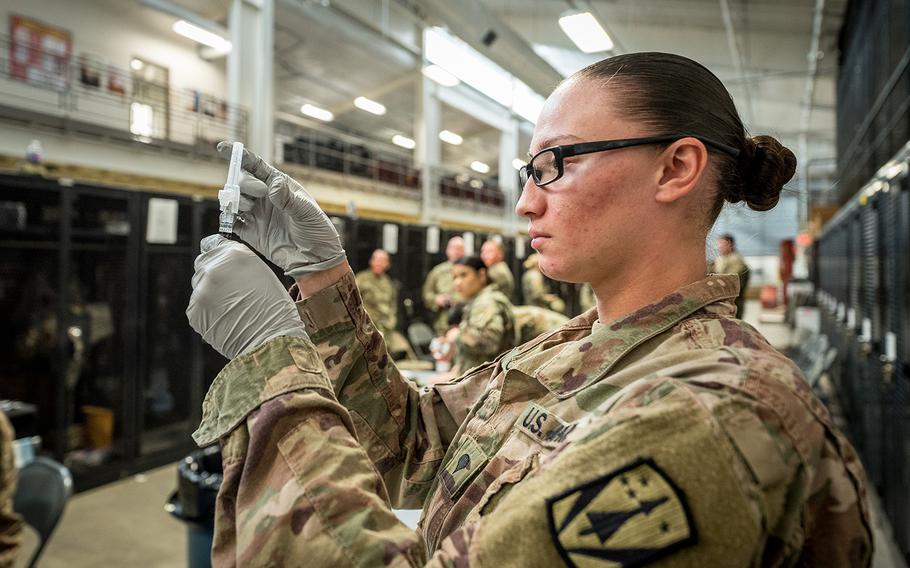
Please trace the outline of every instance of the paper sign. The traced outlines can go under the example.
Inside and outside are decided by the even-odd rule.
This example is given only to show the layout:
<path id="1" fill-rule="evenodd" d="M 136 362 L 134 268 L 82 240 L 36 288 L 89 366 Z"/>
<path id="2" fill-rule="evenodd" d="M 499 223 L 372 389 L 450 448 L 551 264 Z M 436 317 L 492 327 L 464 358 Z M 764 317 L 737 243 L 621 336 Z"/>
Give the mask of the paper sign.
<path id="1" fill-rule="evenodd" d="M 396 254 L 398 251 L 398 234 L 399 236 L 398 226 L 393 224 L 388 223 L 383 225 L 383 249 L 387 251 L 390 254 Z"/>
<path id="2" fill-rule="evenodd" d="M 471 232 L 465 232 L 463 235 L 465 251 L 465 256 L 470 256 L 474 255 L 474 241 L 475 235 Z"/>
<path id="3" fill-rule="evenodd" d="M 518 259 L 524 259 L 526 255 L 526 247 L 525 238 L 522 236 L 517 236 L 515 240 L 515 254 Z"/>
<path id="4" fill-rule="evenodd" d="M 440 231 L 438 226 L 431 226 L 427 228 L 426 239 L 426 252 L 430 254 L 438 253 L 440 249 Z"/>
<path id="5" fill-rule="evenodd" d="M 889 361 L 895 361 L 897 358 L 897 335 L 893 332 L 887 332 L 885 335 L 884 348 L 884 352 L 885 358 Z"/>
<path id="6" fill-rule="evenodd" d="M 146 237 L 147 243 L 158 244 L 175 244 L 177 241 L 177 234 L 179 205 L 177 200 L 157 198 L 149 198 L 148 203 L 147 228 Z"/>
<path id="7" fill-rule="evenodd" d="M 872 340 L 872 324 L 871 319 L 867 318 L 863 318 L 862 325 L 862 337 L 867 340 Z"/>

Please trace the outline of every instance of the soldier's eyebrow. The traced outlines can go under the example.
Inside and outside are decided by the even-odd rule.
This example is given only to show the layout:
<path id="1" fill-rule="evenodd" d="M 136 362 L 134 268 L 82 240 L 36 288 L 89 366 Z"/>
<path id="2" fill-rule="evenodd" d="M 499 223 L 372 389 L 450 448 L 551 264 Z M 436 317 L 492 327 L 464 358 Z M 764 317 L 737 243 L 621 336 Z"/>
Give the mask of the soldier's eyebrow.
<path id="1" fill-rule="evenodd" d="M 559 134 L 547 138 L 539 142 L 537 146 L 538 150 L 532 152 L 528 152 L 528 158 L 532 157 L 537 152 L 543 149 L 558 145 L 562 142 L 578 141 L 582 141 L 583 139 L 570 134 Z"/>

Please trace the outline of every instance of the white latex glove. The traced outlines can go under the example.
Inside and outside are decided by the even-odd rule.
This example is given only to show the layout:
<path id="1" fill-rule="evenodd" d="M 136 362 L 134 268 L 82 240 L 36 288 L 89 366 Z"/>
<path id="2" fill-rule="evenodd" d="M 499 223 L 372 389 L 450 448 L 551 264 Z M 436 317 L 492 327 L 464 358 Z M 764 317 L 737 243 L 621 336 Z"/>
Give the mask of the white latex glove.
<path id="1" fill-rule="evenodd" d="M 191 326 L 208 343 L 224 356 L 230 359 L 256 349 L 271 339 L 281 336 L 307 337 L 296 307 L 282 284 L 270 269 L 248 247 L 218 235 L 213 235 L 201 240 L 201 253 L 195 261 L 195 273 L 192 279 L 192 292 L 186 313 Z"/>
<path id="2" fill-rule="evenodd" d="M 242 194 L 240 208 L 242 213 L 234 226 L 234 233 L 284 270 L 287 275 L 296 278 L 315 272 L 326 270 L 342 263 L 346 257 L 335 227 L 316 202 L 299 183 L 264 161 L 257 155 L 244 148 L 241 168 L 252 175 L 243 174 L 240 185 Z M 232 142 L 221 141 L 217 147 L 219 152 L 227 156 L 231 154 Z"/>

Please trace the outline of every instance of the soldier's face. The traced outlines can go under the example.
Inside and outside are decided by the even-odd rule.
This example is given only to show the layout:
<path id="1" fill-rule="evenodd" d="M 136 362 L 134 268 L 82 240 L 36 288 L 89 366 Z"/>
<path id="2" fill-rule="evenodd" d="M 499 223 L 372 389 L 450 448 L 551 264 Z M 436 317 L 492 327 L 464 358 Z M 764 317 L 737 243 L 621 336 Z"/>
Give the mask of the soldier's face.
<path id="1" fill-rule="evenodd" d="M 369 262 L 369 267 L 374 274 L 381 275 L 385 273 L 390 267 L 390 260 L 388 254 L 383 251 L 375 251 L 371 256 Z"/>
<path id="2" fill-rule="evenodd" d="M 563 177 L 544 187 L 538 187 L 529 179 L 516 206 L 517 215 L 528 218 L 532 247 L 540 253 L 539 266 L 544 273 L 557 280 L 572 282 L 603 282 L 622 269 L 628 272 L 633 264 L 640 261 L 637 243 L 649 241 L 649 229 L 656 221 L 653 194 L 660 178 L 654 163 L 656 147 L 644 146 L 565 158 Z M 624 118 L 620 101 L 599 83 L 582 81 L 565 83 L 549 97 L 538 120 L 530 149 L 531 155 L 547 147 L 590 141 L 633 138 L 652 134 L 645 125 Z"/>
<path id="3" fill-rule="evenodd" d="M 455 291 L 462 297 L 469 300 L 476 296 L 486 284 L 486 279 L 482 272 L 476 270 L 469 266 L 455 265 L 452 270 Z"/>

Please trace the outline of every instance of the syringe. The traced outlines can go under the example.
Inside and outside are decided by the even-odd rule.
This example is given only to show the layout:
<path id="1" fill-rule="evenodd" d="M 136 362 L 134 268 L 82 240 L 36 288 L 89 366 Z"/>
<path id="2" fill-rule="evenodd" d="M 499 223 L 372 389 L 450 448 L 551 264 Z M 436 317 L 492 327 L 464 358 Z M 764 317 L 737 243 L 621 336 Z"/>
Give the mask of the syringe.
<path id="1" fill-rule="evenodd" d="M 232 149 L 227 179 L 223 189 L 219 191 L 218 195 L 221 212 L 219 218 L 219 233 L 228 238 L 232 235 L 234 223 L 239 210 L 240 194 L 239 184 L 241 172 L 241 164 L 243 152 L 243 143 L 234 141 Z"/>

